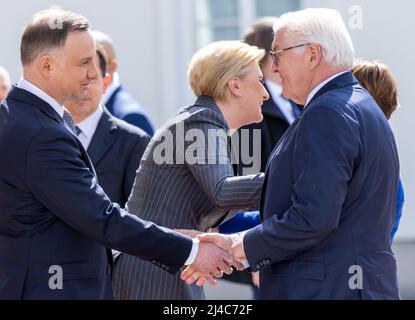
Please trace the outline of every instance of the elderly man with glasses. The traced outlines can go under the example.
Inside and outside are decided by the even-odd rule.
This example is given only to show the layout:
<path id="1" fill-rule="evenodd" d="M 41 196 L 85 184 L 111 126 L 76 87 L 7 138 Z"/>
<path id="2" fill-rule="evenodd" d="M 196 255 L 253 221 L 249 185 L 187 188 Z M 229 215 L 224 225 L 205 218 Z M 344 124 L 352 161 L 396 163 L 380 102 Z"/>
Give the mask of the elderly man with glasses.
<path id="1" fill-rule="evenodd" d="M 253 272 L 260 270 L 260 297 L 266 299 L 399 299 L 397 281 L 396 262 L 390 246 L 390 234 L 393 223 L 399 172 L 399 162 L 394 137 L 386 118 L 372 97 L 361 87 L 351 71 L 354 60 L 353 44 L 341 16 L 337 11 L 326 9 L 307 9 L 282 15 L 274 27 L 275 35 L 271 55 L 274 60 L 273 70 L 281 75 L 284 96 L 306 107 L 274 149 L 267 166 L 261 204 L 262 224 L 244 233 L 229 236 L 210 234 L 199 236 L 200 240 L 214 242 L 241 259 L 246 259 Z M 181 276 L 189 283 L 199 277 L 198 273 L 189 268 Z"/>

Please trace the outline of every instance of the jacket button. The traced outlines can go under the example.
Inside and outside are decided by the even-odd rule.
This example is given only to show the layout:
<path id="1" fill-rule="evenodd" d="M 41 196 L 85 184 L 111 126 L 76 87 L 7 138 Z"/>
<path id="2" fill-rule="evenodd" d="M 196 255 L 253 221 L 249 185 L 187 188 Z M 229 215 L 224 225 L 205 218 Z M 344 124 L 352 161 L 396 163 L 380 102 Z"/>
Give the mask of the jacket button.
<path id="1" fill-rule="evenodd" d="M 106 271 L 108 275 L 111 275 L 112 273 L 112 269 L 111 265 L 107 265 Z"/>

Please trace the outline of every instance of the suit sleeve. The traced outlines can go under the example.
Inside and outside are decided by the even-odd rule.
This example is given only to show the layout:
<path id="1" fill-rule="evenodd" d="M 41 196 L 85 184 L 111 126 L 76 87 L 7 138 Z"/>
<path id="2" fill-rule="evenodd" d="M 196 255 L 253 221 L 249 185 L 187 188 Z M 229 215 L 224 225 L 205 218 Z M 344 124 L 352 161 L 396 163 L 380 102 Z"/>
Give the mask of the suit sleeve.
<path id="1" fill-rule="evenodd" d="M 226 130 L 209 121 L 190 121 L 186 127 L 186 140 L 193 141 L 187 144 L 185 151 L 186 158 L 185 162 L 198 184 L 216 207 L 223 210 L 247 210 L 253 208 L 258 208 L 259 204 L 264 177 L 262 173 L 254 175 L 240 176 L 234 176 L 228 145 Z"/>
<path id="2" fill-rule="evenodd" d="M 28 152 L 26 175 L 32 192 L 45 207 L 68 225 L 82 234 L 96 241 L 106 247 L 115 249 L 138 257 L 145 260 L 156 260 L 167 264 L 171 273 L 177 272 L 189 256 L 192 246 L 192 240 L 171 230 L 160 227 L 150 222 L 144 221 L 120 208 L 117 204 L 111 202 L 97 182 L 96 178 L 82 159 L 81 151 L 74 137 L 56 129 L 44 129 L 34 139 L 30 145 Z"/>
<path id="3" fill-rule="evenodd" d="M 348 183 L 352 176 L 359 152 L 359 137 L 344 115 L 333 109 L 322 106 L 317 106 L 312 110 L 305 113 L 297 131 L 292 159 L 293 188 L 292 199 L 292 206 L 282 215 L 267 213 L 270 217 L 259 226 L 249 231 L 244 238 L 244 249 L 251 267 L 255 271 L 261 266 L 261 262 L 273 263 L 293 258 L 312 248 L 332 232 L 338 228 L 341 211 L 347 193 Z M 267 183 L 279 183 L 271 180 Z"/>

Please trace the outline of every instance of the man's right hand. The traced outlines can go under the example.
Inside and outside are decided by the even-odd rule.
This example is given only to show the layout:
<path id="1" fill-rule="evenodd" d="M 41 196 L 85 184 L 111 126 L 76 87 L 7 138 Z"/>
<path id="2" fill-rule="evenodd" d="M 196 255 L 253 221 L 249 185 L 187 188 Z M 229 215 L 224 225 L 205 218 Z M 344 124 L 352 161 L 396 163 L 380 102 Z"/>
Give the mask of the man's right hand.
<path id="1" fill-rule="evenodd" d="M 203 242 L 199 242 L 199 249 L 194 263 L 184 270 L 181 275 L 181 279 L 185 281 L 189 285 L 197 281 L 196 285 L 201 286 L 206 282 L 208 282 L 213 285 L 216 285 L 217 283 L 214 277 L 219 278 L 223 276 L 223 273 L 230 274 L 232 273 L 232 266 L 238 269 L 243 268 L 242 264 L 231 256 L 230 254 L 211 243 Z"/>

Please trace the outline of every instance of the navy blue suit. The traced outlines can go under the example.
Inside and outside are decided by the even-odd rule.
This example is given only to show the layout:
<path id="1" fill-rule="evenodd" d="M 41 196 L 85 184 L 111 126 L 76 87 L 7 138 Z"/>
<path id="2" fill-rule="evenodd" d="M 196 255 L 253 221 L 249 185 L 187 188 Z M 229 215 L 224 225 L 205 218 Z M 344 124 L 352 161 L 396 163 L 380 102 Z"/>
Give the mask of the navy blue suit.
<path id="1" fill-rule="evenodd" d="M 371 96 L 359 84 L 350 71 L 330 81 L 318 92 L 282 138 L 271 155 L 267 168 L 261 203 L 262 224 L 248 232 L 244 239 L 245 251 L 252 270 L 260 270 L 260 294 L 262 299 L 399 299 L 397 284 L 396 262 L 390 246 L 390 233 L 393 225 L 399 172 L 399 162 L 393 134 L 384 115 Z M 352 266 L 360 266 L 363 273 L 363 289 L 354 289 L 356 271 L 348 274 Z"/>
<path id="2" fill-rule="evenodd" d="M 129 123 L 145 131 L 148 135 L 153 136 L 154 134 L 154 127 L 148 116 L 142 108 L 129 92 L 126 91 L 123 86 L 120 86 L 111 96 L 106 104 L 106 106 L 112 115 Z"/>
<path id="3" fill-rule="evenodd" d="M 113 295 L 106 251 L 106 247 L 119 250 L 153 262 L 171 273 L 177 272 L 189 255 L 192 245 L 191 239 L 144 221 L 124 211 L 116 204 L 112 203 L 98 184 L 93 167 L 79 140 L 65 127 L 63 120 L 49 104 L 25 90 L 13 88 L 6 101 L 0 108 L 0 299 L 111 299 Z M 59 265 L 63 272 L 63 290 L 51 290 L 49 286 L 49 267 Z"/>

